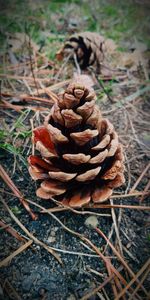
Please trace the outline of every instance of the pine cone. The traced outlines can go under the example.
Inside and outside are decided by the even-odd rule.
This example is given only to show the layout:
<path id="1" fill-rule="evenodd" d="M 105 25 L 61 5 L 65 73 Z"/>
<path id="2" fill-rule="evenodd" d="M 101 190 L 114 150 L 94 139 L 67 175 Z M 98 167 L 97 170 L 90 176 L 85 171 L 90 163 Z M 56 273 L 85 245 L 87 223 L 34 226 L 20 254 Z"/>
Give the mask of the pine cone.
<path id="1" fill-rule="evenodd" d="M 84 69 L 88 67 L 88 66 L 92 66 L 96 67 L 98 72 L 100 71 L 100 65 L 103 61 L 104 59 L 105 45 L 105 41 L 104 37 L 103 37 L 97 33 L 93 32 L 82 32 L 84 33 L 75 34 L 70 37 L 65 43 L 62 49 L 59 50 L 56 54 L 56 56 L 58 60 L 62 60 L 64 56 L 66 56 L 70 54 L 76 54 L 77 60 L 82 70 L 83 69 Z"/>
<path id="2" fill-rule="evenodd" d="M 111 196 L 113 189 L 123 184 L 125 180 L 123 175 L 124 167 L 123 163 L 124 159 L 122 147 L 118 141 L 118 136 L 114 129 L 113 125 L 106 119 L 102 117 L 98 106 L 95 104 L 96 98 L 95 92 L 79 84 L 71 83 L 63 94 L 58 98 L 58 102 L 52 108 L 50 114 L 46 118 L 43 126 L 35 128 L 33 132 L 33 140 L 40 155 L 31 155 L 29 158 L 29 170 L 31 177 L 35 180 L 40 180 L 41 184 L 36 193 L 38 197 L 46 199 L 53 197 L 72 207 L 81 207 L 91 202 L 102 202 L 106 200 Z"/>

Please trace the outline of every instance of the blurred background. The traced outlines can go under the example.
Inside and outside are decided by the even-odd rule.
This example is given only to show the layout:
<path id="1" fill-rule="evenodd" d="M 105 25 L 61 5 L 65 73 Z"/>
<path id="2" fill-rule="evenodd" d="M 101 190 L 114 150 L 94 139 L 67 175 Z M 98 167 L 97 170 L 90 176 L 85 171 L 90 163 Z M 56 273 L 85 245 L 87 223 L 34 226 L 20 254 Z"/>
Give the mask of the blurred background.
<path id="1" fill-rule="evenodd" d="M 39 0 L 33 1 L 20 1 L 22 0 L 4 1 L 0 0 L 0 34 L 1 54 L 4 49 L 3 47 L 8 47 L 8 38 L 10 34 L 26 32 L 39 46 L 41 51 L 45 51 L 49 59 L 54 59 L 56 51 L 59 47 L 59 42 L 63 42 L 66 38 L 66 37 L 72 33 L 84 31 L 96 31 L 108 38 L 111 38 L 119 44 L 119 50 L 122 51 L 134 48 L 135 44 L 135 38 L 139 41 L 143 43 L 148 47 L 150 46 L 149 35 L 150 14 L 149 13 L 150 6 L 149 1 L 142 1 L 134 0 L 122 1 L 85 0 L 81 1 L 77 0 L 71 1 L 64 0 L 46 1 L 48 0 L 40 1 Z"/>

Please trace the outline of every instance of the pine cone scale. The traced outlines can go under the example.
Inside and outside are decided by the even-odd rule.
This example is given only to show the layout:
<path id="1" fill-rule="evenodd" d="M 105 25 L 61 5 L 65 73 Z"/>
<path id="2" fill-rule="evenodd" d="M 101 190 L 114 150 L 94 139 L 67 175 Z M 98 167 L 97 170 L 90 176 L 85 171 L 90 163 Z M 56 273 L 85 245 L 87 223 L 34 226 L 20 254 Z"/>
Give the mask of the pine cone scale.
<path id="1" fill-rule="evenodd" d="M 108 151 L 106 148 L 105 150 L 101 152 L 95 156 L 91 158 L 89 162 L 92 164 L 102 163 L 106 158 L 108 155 Z"/>
<path id="2" fill-rule="evenodd" d="M 110 140 L 110 135 L 107 134 L 103 136 L 103 138 L 96 146 L 92 147 L 92 150 L 100 150 L 104 148 L 109 144 Z"/>
<path id="3" fill-rule="evenodd" d="M 49 175 L 44 172 L 43 174 L 41 170 L 41 172 L 36 171 L 38 170 L 36 169 L 35 168 L 30 166 L 28 170 L 29 170 L 29 173 L 32 178 L 32 179 L 36 181 L 37 180 L 42 180 L 50 178 L 49 177 Z"/>
<path id="4" fill-rule="evenodd" d="M 90 201 L 91 200 L 91 196 L 90 193 L 88 193 L 84 195 L 83 195 L 80 193 L 70 198 L 69 205 L 74 208 L 82 207 L 83 205 L 87 205 Z"/>
<path id="5" fill-rule="evenodd" d="M 82 146 L 98 135 L 99 131 L 98 133 L 98 130 L 96 130 L 86 129 L 86 130 L 79 132 L 74 132 L 70 134 L 70 136 L 75 142 L 76 143 L 81 146 Z"/>
<path id="6" fill-rule="evenodd" d="M 47 150 L 54 155 L 56 155 L 56 153 L 53 142 L 52 142 L 49 132 L 44 126 L 41 126 L 33 130 L 34 138 L 34 143 L 36 143 L 36 146 L 39 141 L 40 143 L 40 144 L 44 146 Z"/>
<path id="7" fill-rule="evenodd" d="M 77 153 L 79 154 L 65 154 L 64 153 L 63 158 L 68 161 L 72 164 L 74 164 L 78 165 L 86 163 L 90 160 L 91 156 L 90 155 L 86 155 L 82 153 Z"/>
<path id="8" fill-rule="evenodd" d="M 53 195 L 58 195 L 63 194 L 66 190 L 65 188 L 60 186 L 60 182 L 58 180 L 58 182 L 50 180 L 46 180 L 41 183 L 41 187 L 45 192 L 49 193 L 50 192 L 55 194 Z"/>
<path id="9" fill-rule="evenodd" d="M 44 191 L 42 187 L 41 187 L 37 189 L 36 193 L 37 197 L 47 200 L 48 200 L 53 197 L 57 195 L 58 194 L 56 194 L 52 192 L 48 192 Z"/>
<path id="10" fill-rule="evenodd" d="M 60 171 L 56 172 L 47 172 L 49 173 L 49 177 L 55 180 L 59 180 L 61 182 L 67 182 L 72 179 L 78 174 L 76 173 L 68 173 Z"/>
<path id="11" fill-rule="evenodd" d="M 85 172 L 86 173 L 82 173 L 75 178 L 78 182 L 79 181 L 83 182 L 87 181 L 91 180 L 90 181 L 94 179 L 99 173 L 101 169 L 101 167 L 96 167 L 98 168 L 94 168 Z"/>
<path id="12" fill-rule="evenodd" d="M 100 203 L 106 201 L 112 194 L 112 189 L 106 186 L 104 186 L 103 189 L 99 189 L 97 188 L 92 195 L 92 199 L 94 203 Z"/>

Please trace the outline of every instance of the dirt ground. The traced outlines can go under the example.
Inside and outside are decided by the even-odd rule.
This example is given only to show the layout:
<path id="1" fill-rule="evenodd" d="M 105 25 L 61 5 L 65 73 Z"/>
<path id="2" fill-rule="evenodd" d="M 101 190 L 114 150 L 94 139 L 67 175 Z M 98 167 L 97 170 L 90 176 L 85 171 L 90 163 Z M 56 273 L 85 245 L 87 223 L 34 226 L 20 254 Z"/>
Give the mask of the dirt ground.
<path id="1" fill-rule="evenodd" d="M 0 157 L 2 166 L 23 196 L 33 202 L 29 204 L 34 213 L 38 216 L 37 220 L 33 220 L 28 212 L 8 185 L 8 179 L 1 180 L 0 192 L 0 211 L 1 219 L 0 238 L 0 258 L 1 262 L 30 240 L 34 240 L 30 234 L 38 239 L 10 259 L 4 264 L 0 265 L 0 299 L 4 300 L 15 299 L 50 300 L 107 299 L 149 299 L 150 276 L 149 250 L 150 242 L 149 185 L 149 148 L 150 144 L 149 125 L 149 56 L 148 27 L 147 23 L 149 19 L 147 11 L 149 7 L 148 2 L 130 1 L 126 4 L 112 1 L 94 1 L 93 6 L 86 0 L 80 5 L 79 1 L 73 1 L 69 4 L 65 1 L 39 2 L 27 1 L 26 5 L 21 1 L 8 2 L 0 1 L 2 19 L 0 23 L 1 43 L 0 59 L 1 63 L 0 78 L 1 82 L 0 117 L 1 124 L 0 135 Z M 126 182 L 122 187 L 114 191 L 115 196 L 105 203 L 111 204 L 112 208 L 95 208 L 73 211 L 69 210 L 57 210 L 57 205 L 52 201 L 42 200 L 36 197 L 35 192 L 38 183 L 31 180 L 28 170 L 27 158 L 32 151 L 31 140 L 31 133 L 32 125 L 37 126 L 42 123 L 52 105 L 50 94 L 44 90 L 41 94 L 36 94 L 36 89 L 54 87 L 53 92 L 58 93 L 68 85 L 65 81 L 76 75 L 77 70 L 76 66 L 70 62 L 58 62 L 55 57 L 57 51 L 62 45 L 67 35 L 80 30 L 85 31 L 96 31 L 113 40 L 118 46 L 110 56 L 112 62 L 111 71 L 107 73 L 108 81 L 103 74 L 96 74 L 94 70 L 86 70 L 84 73 L 94 80 L 94 88 L 102 114 L 113 123 L 124 149 L 125 157 L 125 172 Z M 93 244 L 126 280 L 124 285 L 120 279 L 110 280 L 107 284 L 107 277 L 113 275 L 110 270 L 93 246 Z M 138 295 L 131 296 L 138 284 L 135 280 L 132 285 L 132 291 L 128 288 L 125 294 L 119 298 L 116 297 L 148 261 L 147 266 L 138 278 L 142 286 L 138 288 Z M 20 241 L 6 230 L 12 227 L 25 241 Z M 96 227 L 102 231 L 116 249 L 117 254 L 102 236 L 97 232 Z M 61 264 L 44 246 L 49 246 L 61 259 Z M 29 43 L 22 38 L 24 31 L 30 35 Z M 37 207 L 36 204 L 50 210 L 50 214 L 41 212 L 41 208 Z M 35 102 L 33 97 L 46 99 L 50 102 Z M 127 264 L 127 268 L 118 256 L 118 253 Z M 105 284 L 98 291 L 94 290 L 103 283 Z M 18 43 L 14 42 L 16 32 Z M 134 50 L 140 51 L 134 57 Z M 121 205 L 117 208 L 113 208 L 115 204 Z M 35 60 L 35 65 L 30 61 Z M 42 241 L 42 246 L 37 241 Z M 40 107 L 44 108 L 41 112 Z"/>

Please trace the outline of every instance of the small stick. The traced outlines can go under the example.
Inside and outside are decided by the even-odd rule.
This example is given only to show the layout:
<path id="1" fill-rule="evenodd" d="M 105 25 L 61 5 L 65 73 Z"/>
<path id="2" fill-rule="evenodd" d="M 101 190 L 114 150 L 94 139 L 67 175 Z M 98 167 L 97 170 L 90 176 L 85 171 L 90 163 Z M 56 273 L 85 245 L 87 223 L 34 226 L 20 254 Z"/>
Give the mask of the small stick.
<path id="1" fill-rule="evenodd" d="M 30 95 L 33 95 L 33 93 L 30 86 L 29 85 L 28 83 L 24 78 L 23 81 L 28 90 Z"/>
<path id="2" fill-rule="evenodd" d="M 128 249 L 124 246 L 123 245 L 123 250 L 126 252 L 129 257 L 137 263 L 139 263 L 139 261 Z"/>
<path id="3" fill-rule="evenodd" d="M 108 240 L 110 240 L 113 234 L 114 230 L 114 222 L 111 227 L 111 229 L 108 235 Z M 108 242 L 107 242 L 104 248 L 103 253 L 104 254 L 105 254 L 108 247 Z"/>
<path id="4" fill-rule="evenodd" d="M 120 291 L 122 291 L 122 287 L 120 282 L 118 278 L 115 276 L 114 279 L 119 290 Z M 123 300 L 126 300 L 125 294 L 123 297 Z"/>
<path id="5" fill-rule="evenodd" d="M 140 203 L 143 202 L 143 201 L 145 197 L 145 192 L 147 192 L 149 190 L 150 186 L 150 180 L 145 187 L 143 193 L 143 194 L 140 199 Z"/>
<path id="6" fill-rule="evenodd" d="M 53 100 L 54 104 L 58 102 L 59 98 L 51 89 L 44 87 L 44 86 L 41 82 L 41 86 L 44 92 Z"/>
<path id="7" fill-rule="evenodd" d="M 92 273 L 102 278 L 106 277 L 105 276 L 104 273 L 101 273 L 97 271 L 96 270 L 91 268 L 88 266 L 87 269 L 87 271 Z"/>
<path id="8" fill-rule="evenodd" d="M 146 173 L 150 167 L 150 162 L 143 171 L 135 183 L 131 189 L 129 193 L 132 193 L 136 188 Z"/>
<path id="9" fill-rule="evenodd" d="M 14 110 L 18 112 L 20 112 L 25 109 L 31 110 L 36 112 L 37 111 L 47 111 L 47 108 L 46 107 L 38 106 L 28 106 L 24 105 L 24 106 L 19 105 L 15 105 L 8 102 L 4 100 L 0 101 L 5 104 L 0 104 L 0 107 L 4 109 L 10 109 Z"/>
<path id="10" fill-rule="evenodd" d="M 111 208 L 116 208 L 131 209 L 142 210 L 146 210 L 150 211 L 150 206 L 142 206 L 126 205 L 111 205 L 107 204 L 109 205 L 103 205 L 95 204 L 91 207 L 94 208 L 99 208 L 104 209 L 102 208 L 106 209 Z"/>
<path id="11" fill-rule="evenodd" d="M 131 193 L 118 195 L 116 194 L 115 196 L 115 194 L 111 196 L 111 199 L 121 198 L 125 198 L 139 196 L 143 194 L 143 191 L 137 191 L 133 192 L 130 194 Z M 148 191 L 144 194 L 146 194 L 150 193 L 150 191 Z"/>
<path id="12" fill-rule="evenodd" d="M 122 256 L 123 256 L 123 252 L 122 245 L 120 237 L 119 230 L 117 224 L 116 215 L 114 209 L 115 208 L 111 208 L 112 216 L 113 221 L 116 234 L 117 240 L 118 238 L 118 243 L 120 250 Z M 110 201 L 111 205 L 113 205 L 113 201 L 111 198 Z"/>
<path id="13" fill-rule="evenodd" d="M 111 284 L 114 295 L 115 299 L 117 297 L 118 293 L 117 294 L 117 289 L 115 284 L 115 280 L 116 276 L 114 276 L 114 280 L 113 280 L 110 282 Z M 107 263 L 106 265 L 107 271 L 109 276 L 111 276 L 112 273 L 113 275 L 113 273 L 109 265 Z"/>
<path id="14" fill-rule="evenodd" d="M 50 248 L 57 252 L 68 254 L 72 255 L 76 255 L 88 257 L 92 257 L 99 258 L 99 255 L 95 254 L 86 253 L 82 252 L 78 252 L 67 250 L 60 249 L 53 247 Z"/>
<path id="15" fill-rule="evenodd" d="M 8 108 L 12 109 L 18 112 L 22 112 L 20 111 L 26 107 L 22 107 L 18 105 L 14 105 L 4 100 L 2 100 L 0 101 L 4 104 L 0 104 L 0 107 L 3 108 L 7 109 Z"/>
<path id="16" fill-rule="evenodd" d="M 19 235 L 17 231 L 13 229 L 10 225 L 8 225 L 4 222 L 0 220 L 0 226 L 6 230 L 8 232 L 14 237 L 18 240 L 21 241 L 25 241 L 25 239 L 21 236 Z"/>
<path id="17" fill-rule="evenodd" d="M 13 192 L 15 195 L 16 196 L 17 196 L 24 207 L 28 212 L 31 216 L 33 220 L 36 220 L 37 219 L 37 215 L 33 213 L 31 209 L 26 201 L 23 197 L 23 196 L 15 185 L 11 179 L 5 171 L 3 167 L 0 164 L 0 175 L 4 181 L 9 187 Z"/>
<path id="18" fill-rule="evenodd" d="M 133 292 L 129 299 L 129 300 L 133 299 L 133 297 L 138 290 L 141 286 L 147 277 L 150 272 L 150 268 L 148 268 L 148 269 L 143 276 L 141 280 Z M 150 296 L 148 293 L 148 299 L 150 298 L 149 296 Z"/>
<path id="19" fill-rule="evenodd" d="M 0 262 L 0 268 L 7 265 L 14 257 L 22 252 L 32 244 L 33 242 L 34 241 L 30 240 L 28 241 L 20 247 L 10 255 L 6 258 Z"/>
<path id="20" fill-rule="evenodd" d="M 54 103 L 51 99 L 47 99 L 40 97 L 35 96 L 31 96 L 27 94 L 19 94 L 21 95 L 17 95 L 17 99 L 18 98 L 25 101 L 26 102 L 32 102 L 32 104 L 34 100 L 34 102 L 37 101 L 42 102 L 46 104 L 52 105 Z M 5 93 L 0 94 L 4 97 L 16 97 L 16 95 L 11 93 L 12 94 L 8 93 L 5 92 Z M 43 93 L 45 92 L 42 89 Z"/>

